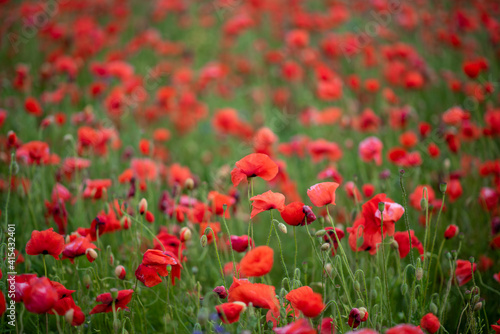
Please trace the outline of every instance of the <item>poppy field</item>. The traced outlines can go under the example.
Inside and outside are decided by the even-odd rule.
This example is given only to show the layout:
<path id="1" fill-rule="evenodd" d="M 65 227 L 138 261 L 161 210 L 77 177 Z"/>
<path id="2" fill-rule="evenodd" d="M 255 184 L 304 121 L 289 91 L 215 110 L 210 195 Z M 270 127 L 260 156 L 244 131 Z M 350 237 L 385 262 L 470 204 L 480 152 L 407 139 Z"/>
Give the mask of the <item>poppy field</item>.
<path id="1" fill-rule="evenodd" d="M 0 0 L 0 255 L 0 332 L 5 333 L 231 333 L 350 334 L 500 333 L 500 3 L 495 0 L 450 1 L 410 0 L 154 0 L 141 2 L 133 0 Z"/>

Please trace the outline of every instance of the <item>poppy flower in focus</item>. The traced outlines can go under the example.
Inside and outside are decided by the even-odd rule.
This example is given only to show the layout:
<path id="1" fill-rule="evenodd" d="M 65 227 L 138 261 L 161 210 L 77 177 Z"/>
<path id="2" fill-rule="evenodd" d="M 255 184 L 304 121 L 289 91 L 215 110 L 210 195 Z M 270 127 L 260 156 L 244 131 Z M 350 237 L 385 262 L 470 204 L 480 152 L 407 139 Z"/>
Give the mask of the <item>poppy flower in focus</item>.
<path id="1" fill-rule="evenodd" d="M 335 205 L 335 192 L 339 185 L 338 183 L 332 182 L 322 182 L 324 183 L 319 183 L 312 186 L 307 190 L 308 197 L 315 206 L 320 207 L 330 204 Z"/>
<path id="2" fill-rule="evenodd" d="M 476 263 L 472 264 L 471 263 L 470 261 L 462 260 L 457 260 L 456 263 L 455 276 L 458 282 L 459 286 L 462 286 L 468 283 L 472 278 L 473 272 L 475 272 L 477 267 Z"/>
<path id="3" fill-rule="evenodd" d="M 325 306 L 323 303 L 321 294 L 315 292 L 308 286 L 304 286 L 299 288 L 292 290 L 286 295 L 286 299 L 291 302 L 293 308 L 302 312 L 304 316 L 308 317 L 313 318 L 319 315 L 323 310 Z"/>
<path id="4" fill-rule="evenodd" d="M 301 202 L 297 201 L 289 204 L 285 206 L 284 210 L 280 213 L 282 218 L 288 225 L 295 226 L 304 226 L 307 220 L 307 224 L 311 223 L 315 220 L 315 216 L 310 215 L 306 215 L 306 211 L 304 209 L 305 205 Z"/>
<path id="5" fill-rule="evenodd" d="M 216 306 L 217 313 L 222 322 L 226 324 L 230 324 L 238 321 L 242 312 L 246 310 L 246 305 L 242 302 L 233 302 L 229 303 L 224 303 Z"/>
<path id="6" fill-rule="evenodd" d="M 69 259 L 74 264 L 74 258 L 80 256 L 85 255 L 87 249 L 96 249 L 97 247 L 91 241 L 90 236 L 82 237 L 78 237 L 70 236 L 70 242 L 65 245 L 62 254 L 62 259 Z"/>
<path id="7" fill-rule="evenodd" d="M 271 160 L 268 155 L 260 153 L 254 153 L 249 155 L 248 155 L 235 163 L 236 167 L 231 171 L 231 178 L 232 182 L 235 187 L 242 181 L 249 178 L 256 177 L 260 177 L 265 180 L 268 181 L 272 180 L 278 172 L 278 166 L 275 162 Z"/>
<path id="8" fill-rule="evenodd" d="M 348 323 L 351 328 L 356 328 L 362 323 L 360 322 L 365 322 L 368 318 L 369 315 L 366 309 L 362 307 L 363 308 L 354 308 L 350 311 L 348 319 Z"/>
<path id="9" fill-rule="evenodd" d="M 59 299 L 54 305 L 53 310 L 60 316 L 65 316 L 68 312 L 72 312 L 71 322 L 71 326 L 79 326 L 83 324 L 85 320 L 85 315 L 79 306 L 76 305 L 72 296 L 68 296 Z M 51 310 L 50 314 L 54 314 Z"/>
<path id="10" fill-rule="evenodd" d="M 427 313 L 427 314 L 423 316 L 420 322 L 420 326 L 431 334 L 433 334 L 439 331 L 440 327 L 440 323 L 438 317 L 431 313 Z"/>
<path id="11" fill-rule="evenodd" d="M 64 237 L 58 233 L 54 232 L 53 228 L 50 229 L 42 231 L 32 231 L 31 237 L 26 246 L 26 253 L 30 255 L 38 255 L 40 254 L 53 256 L 57 261 L 64 248 Z"/>
<path id="12" fill-rule="evenodd" d="M 424 334 L 424 332 L 418 327 L 413 325 L 407 324 L 400 324 L 387 330 L 386 334 Z"/>
<path id="13" fill-rule="evenodd" d="M 246 254 L 240 262 L 240 269 L 241 273 L 247 277 L 258 277 L 263 276 L 270 272 L 273 266 L 274 260 L 274 253 L 273 249 L 267 246 L 260 246 L 253 249 Z"/>
<path id="14" fill-rule="evenodd" d="M 284 210 L 285 206 L 285 196 L 280 193 L 275 193 L 270 190 L 262 194 L 251 197 L 249 201 L 252 201 L 252 207 L 251 218 L 255 217 L 259 213 L 269 210 L 276 209 L 280 212 Z"/>
<path id="15" fill-rule="evenodd" d="M 49 312 L 57 301 L 58 299 L 58 294 L 56 289 L 52 285 L 49 279 L 45 277 L 35 278 L 29 282 L 29 284 L 23 291 L 23 296 L 22 300 L 26 308 L 30 312 L 40 314 Z"/>
<path id="16" fill-rule="evenodd" d="M 273 329 L 276 334 L 315 334 L 317 333 L 315 329 L 314 330 L 306 319 L 302 318 L 283 327 L 277 327 Z"/>
<path id="17" fill-rule="evenodd" d="M 130 289 L 126 290 L 122 290 L 118 291 L 117 296 L 114 300 L 111 293 L 105 293 L 100 295 L 96 298 L 96 302 L 101 303 L 94 307 L 90 312 L 90 314 L 105 313 L 113 312 L 113 300 L 114 302 L 114 306 L 116 311 L 123 310 L 128 310 L 127 304 L 131 301 L 133 294 L 134 290 Z"/>
<path id="18" fill-rule="evenodd" d="M 405 258 L 409 254 L 410 250 L 410 241 L 409 236 L 407 231 L 402 232 L 397 232 L 394 234 L 394 238 L 398 245 L 398 247 L 400 258 Z M 424 253 L 423 245 L 414 234 L 414 230 L 410 230 L 411 238 L 411 247 L 417 249 L 421 255 Z"/>
<path id="19" fill-rule="evenodd" d="M 169 275 L 169 265 L 171 268 L 171 279 L 172 285 L 175 285 L 175 278 L 180 278 L 181 270 L 182 266 L 176 256 L 171 251 L 162 251 L 155 249 L 149 249 L 144 253 L 142 262 L 137 269 L 135 273 L 137 279 L 143 283 L 146 287 L 152 287 L 162 282 L 160 276 L 164 277 Z"/>

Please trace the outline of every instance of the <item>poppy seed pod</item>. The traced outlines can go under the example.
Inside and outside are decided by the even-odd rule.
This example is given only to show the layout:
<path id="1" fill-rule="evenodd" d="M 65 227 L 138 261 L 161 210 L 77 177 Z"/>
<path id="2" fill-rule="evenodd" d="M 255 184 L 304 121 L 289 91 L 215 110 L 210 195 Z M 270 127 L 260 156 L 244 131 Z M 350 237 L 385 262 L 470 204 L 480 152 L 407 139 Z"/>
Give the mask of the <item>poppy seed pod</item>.
<path id="1" fill-rule="evenodd" d="M 148 208 L 148 203 L 146 199 L 144 198 L 142 198 L 139 203 L 139 211 L 141 215 L 143 215 L 147 212 Z"/>
<path id="2" fill-rule="evenodd" d="M 446 193 L 447 187 L 447 183 L 445 182 L 441 182 L 439 186 L 440 190 L 443 194 Z"/>
<path id="3" fill-rule="evenodd" d="M 385 203 L 383 202 L 379 202 L 378 205 L 378 210 L 382 213 L 384 211 L 385 207 Z"/>
<path id="4" fill-rule="evenodd" d="M 118 289 L 114 288 L 110 289 L 111 296 L 113 299 L 117 299 L 118 297 Z"/>

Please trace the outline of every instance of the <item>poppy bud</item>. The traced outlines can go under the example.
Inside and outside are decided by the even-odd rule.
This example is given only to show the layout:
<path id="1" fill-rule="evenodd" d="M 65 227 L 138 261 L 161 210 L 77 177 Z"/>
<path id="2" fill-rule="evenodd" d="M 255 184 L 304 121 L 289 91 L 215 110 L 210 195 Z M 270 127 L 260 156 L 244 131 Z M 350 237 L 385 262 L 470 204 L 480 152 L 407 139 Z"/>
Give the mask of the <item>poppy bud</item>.
<path id="1" fill-rule="evenodd" d="M 458 235 L 459 231 L 459 229 L 457 225 L 451 224 L 446 229 L 444 235 L 445 239 L 450 239 Z"/>
<path id="2" fill-rule="evenodd" d="M 325 271 L 330 275 L 332 274 L 333 268 L 332 264 L 331 263 L 327 263 L 325 266 Z"/>
<path id="3" fill-rule="evenodd" d="M 87 249 L 86 249 L 85 253 L 88 260 L 88 261 L 92 263 L 96 258 L 97 260 L 98 255 L 94 249 L 90 248 L 89 248 Z"/>
<path id="4" fill-rule="evenodd" d="M 192 232 L 191 231 L 188 227 L 183 227 L 180 232 L 180 240 L 183 242 L 190 240 L 192 236 Z"/>
<path id="5" fill-rule="evenodd" d="M 446 193 L 447 187 L 447 183 L 445 182 L 441 182 L 439 186 L 440 190 L 443 194 Z"/>
<path id="6" fill-rule="evenodd" d="M 385 207 L 385 203 L 383 202 L 379 202 L 378 205 L 378 210 L 382 213 L 384 211 Z"/>
<path id="7" fill-rule="evenodd" d="M 422 211 L 425 211 L 427 209 L 428 205 L 428 201 L 423 197 L 422 196 L 420 203 L 420 204 Z"/>
<path id="8" fill-rule="evenodd" d="M 471 292 L 474 294 L 479 294 L 479 289 L 476 285 L 475 288 L 474 286 Z"/>
<path id="9" fill-rule="evenodd" d="M 315 235 L 317 237 L 322 237 L 326 235 L 326 231 L 324 230 L 320 230 L 316 232 Z"/>
<path id="10" fill-rule="evenodd" d="M 288 292 L 285 288 L 281 288 L 280 293 L 280 297 L 281 299 L 285 298 L 285 297 L 288 293 Z"/>
<path id="11" fill-rule="evenodd" d="M 227 297 L 227 292 L 224 286 L 219 286 L 215 288 L 214 287 L 213 292 L 217 294 L 220 299 L 226 299 Z"/>
<path id="12" fill-rule="evenodd" d="M 208 242 L 207 236 L 205 234 L 201 236 L 200 241 L 202 247 L 206 247 Z"/>
<path id="13" fill-rule="evenodd" d="M 429 308 L 429 309 L 433 314 L 437 314 L 438 313 L 438 309 L 436 304 L 432 302 L 431 301 Z"/>
<path id="14" fill-rule="evenodd" d="M 147 210 L 145 217 L 147 222 L 152 223 L 155 221 L 155 218 L 152 212 L 148 211 Z"/>
<path id="15" fill-rule="evenodd" d="M 419 282 L 422 278 L 424 273 L 422 268 L 417 268 L 416 272 L 415 276 L 416 274 L 416 278 Z"/>
<path id="16" fill-rule="evenodd" d="M 88 290 L 90 287 L 90 285 L 92 281 L 91 280 L 90 276 L 87 274 L 85 274 L 82 279 L 84 285 Z"/>
<path id="17" fill-rule="evenodd" d="M 187 178 L 184 184 L 184 187 L 189 190 L 192 190 L 194 187 L 194 180 L 191 178 Z"/>
<path id="18" fill-rule="evenodd" d="M 121 326 L 121 321 L 117 318 L 115 318 L 113 322 L 113 327 L 115 331 L 115 333 L 118 333 Z"/>
<path id="19" fill-rule="evenodd" d="M 278 226 L 278 227 L 282 233 L 287 234 L 287 228 L 283 223 L 279 223 Z"/>
<path id="20" fill-rule="evenodd" d="M 109 257 L 109 265 L 112 266 L 113 266 L 114 262 L 114 255 L 111 253 Z"/>
<path id="21" fill-rule="evenodd" d="M 475 303 L 479 302 L 480 296 L 478 295 L 474 295 L 473 299 L 472 297 L 472 302 Z"/>
<path id="22" fill-rule="evenodd" d="M 443 163 L 445 169 L 448 170 L 450 169 L 451 163 L 449 159 L 445 159 Z"/>
<path id="23" fill-rule="evenodd" d="M 123 229 L 129 229 L 131 225 L 130 219 L 126 216 L 123 216 L 120 221 L 120 223 Z"/>
<path id="24" fill-rule="evenodd" d="M 354 281 L 354 290 L 358 292 L 361 290 L 361 287 L 359 282 L 358 281 Z"/>
<path id="25" fill-rule="evenodd" d="M 450 252 L 447 252 L 446 254 L 447 258 L 451 260 L 452 258 L 452 256 Z"/>
<path id="26" fill-rule="evenodd" d="M 110 288 L 110 293 L 114 301 L 115 300 L 118 298 L 118 289 L 114 288 L 112 288 L 111 290 Z"/>
<path id="27" fill-rule="evenodd" d="M 473 263 L 475 262 L 475 258 L 471 256 L 469 259 L 470 262 Z"/>
<path id="28" fill-rule="evenodd" d="M 124 279 L 126 275 L 126 271 L 124 267 L 121 265 L 120 265 L 115 268 L 115 273 L 116 277 L 117 277 L 122 280 Z"/>
<path id="29" fill-rule="evenodd" d="M 477 302 L 479 303 L 476 303 L 474 307 L 474 311 L 479 311 L 482 307 L 482 302 Z"/>
<path id="30" fill-rule="evenodd" d="M 167 265 L 166 270 L 167 268 L 168 273 L 169 272 L 172 270 L 172 266 L 171 265 Z"/>
<path id="31" fill-rule="evenodd" d="M 10 130 L 7 135 L 8 139 L 8 146 L 11 147 L 15 146 L 17 142 L 17 137 L 14 131 Z"/>
<path id="32" fill-rule="evenodd" d="M 330 244 L 328 243 L 324 243 L 323 245 L 322 243 L 321 250 L 326 252 L 327 251 L 330 249 Z"/>
<path id="33" fill-rule="evenodd" d="M 394 239 L 392 239 L 390 243 L 390 245 L 393 249 L 397 250 L 399 249 L 399 245 L 397 241 Z"/>
<path id="34" fill-rule="evenodd" d="M 142 216 L 143 215 L 147 212 L 148 207 L 148 203 L 146 199 L 144 198 L 142 198 L 139 203 L 139 212 Z"/>
<path id="35" fill-rule="evenodd" d="M 64 316 L 67 323 L 71 324 L 73 322 L 74 312 L 74 308 L 72 308 L 70 309 L 66 312 Z"/>
<path id="36" fill-rule="evenodd" d="M 408 285 L 407 283 L 403 283 L 401 286 L 401 292 L 404 296 L 408 291 Z"/>

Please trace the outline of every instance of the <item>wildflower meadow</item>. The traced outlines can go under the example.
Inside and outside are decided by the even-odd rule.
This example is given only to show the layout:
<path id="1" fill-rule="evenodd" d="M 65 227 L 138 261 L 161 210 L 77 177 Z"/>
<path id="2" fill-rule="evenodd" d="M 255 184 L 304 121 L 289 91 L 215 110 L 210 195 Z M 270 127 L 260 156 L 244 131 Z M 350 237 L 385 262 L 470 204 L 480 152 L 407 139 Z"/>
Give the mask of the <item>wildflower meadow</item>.
<path id="1" fill-rule="evenodd" d="M 0 333 L 134 333 L 444 334 L 500 334 L 500 2 L 495 0 L 149 0 L 0 0 Z"/>

